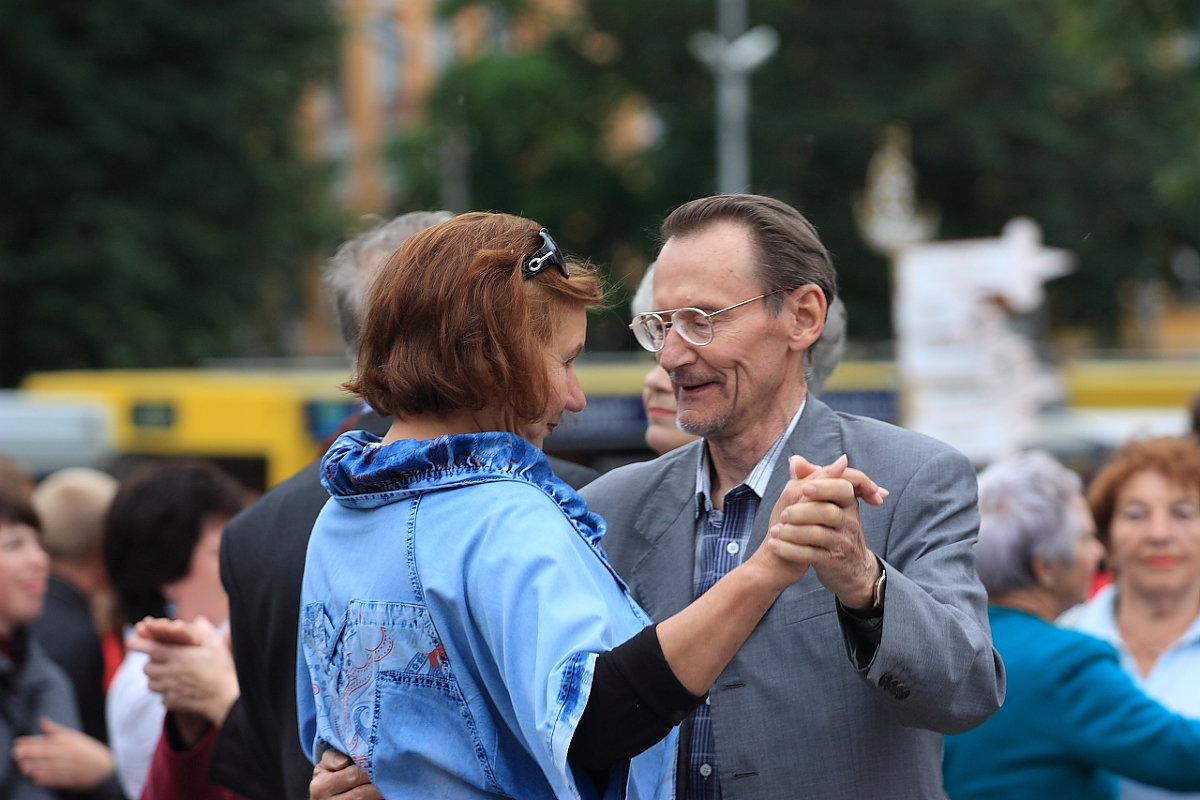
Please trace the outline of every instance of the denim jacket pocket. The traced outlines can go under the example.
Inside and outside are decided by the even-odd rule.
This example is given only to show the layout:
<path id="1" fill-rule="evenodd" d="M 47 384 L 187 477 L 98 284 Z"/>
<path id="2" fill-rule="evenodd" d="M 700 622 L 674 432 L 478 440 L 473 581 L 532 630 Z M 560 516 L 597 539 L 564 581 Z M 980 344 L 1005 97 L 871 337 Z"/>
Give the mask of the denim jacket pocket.
<path id="1" fill-rule="evenodd" d="M 323 691 L 315 687 L 319 717 L 323 714 L 350 755 L 372 775 L 376 757 L 384 757 L 398 743 L 417 737 L 437 747 L 452 746 L 451 739 L 464 739 L 466 754 L 480 759 L 484 749 L 446 651 L 425 607 L 411 603 L 355 600 L 350 602 L 340 625 L 330 620 L 320 603 L 311 604 L 304 609 L 304 633 L 310 673 L 325 676 Z M 430 731 L 428 725 L 436 719 L 459 719 L 458 731 Z M 490 775 L 490 766 L 481 758 L 481 771 Z M 385 743 L 383 753 L 375 753 L 381 741 Z M 320 663 L 310 663 L 315 654 Z"/>

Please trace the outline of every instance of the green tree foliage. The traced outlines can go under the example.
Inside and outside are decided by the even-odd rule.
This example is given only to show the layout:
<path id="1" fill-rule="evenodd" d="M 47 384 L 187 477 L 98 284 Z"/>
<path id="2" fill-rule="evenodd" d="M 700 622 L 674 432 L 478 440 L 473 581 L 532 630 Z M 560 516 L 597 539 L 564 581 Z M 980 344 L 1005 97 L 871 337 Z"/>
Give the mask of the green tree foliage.
<path id="1" fill-rule="evenodd" d="M 1160 275 L 1174 247 L 1197 244 L 1194 220 L 1200 217 L 1200 83 L 1195 59 L 1171 56 L 1171 42 L 1199 28 L 1188 4 L 1161 0 L 937 0 L 837 3 L 808 0 L 749 0 L 749 25 L 768 24 L 780 33 L 779 51 L 752 76 L 753 190 L 789 200 L 809 215 L 836 256 L 855 339 L 889 337 L 889 277 L 886 261 L 863 245 L 852 211 L 883 126 L 899 121 L 911 129 L 920 200 L 941 210 L 940 238 L 995 236 L 1012 216 L 1027 215 L 1041 223 L 1047 243 L 1069 249 L 1078 256 L 1077 272 L 1054 285 L 1056 323 L 1088 326 L 1112 342 L 1123 289 L 1132 278 Z M 715 0 L 648 3 L 635 0 L 595 0 L 536 53 L 496 52 L 447 74 L 433 107 L 426 146 L 443 125 L 466 129 L 471 205 L 528 212 L 557 227 L 583 209 L 595 222 L 564 238 L 573 249 L 607 263 L 619 263 L 633 243 L 643 262 L 653 253 L 657 223 L 672 206 L 714 190 L 713 79 L 687 50 L 693 32 L 715 29 Z M 615 160 L 601 147 L 606 121 L 624 96 L 646 97 L 664 133 L 650 150 Z M 436 197 L 437 171 L 402 147 L 400 165 L 416 206 Z"/>
<path id="2" fill-rule="evenodd" d="M 263 298 L 265 284 L 293 292 L 302 257 L 324 242 L 329 222 L 324 168 L 304 162 L 297 154 L 297 102 L 302 90 L 331 69 L 337 38 L 331 7 L 323 0 L 225 0 L 215 3 L 185 4 L 122 0 L 80 4 L 53 0 L 0 0 L 0 110 L 0 169 L 5 185 L 0 195 L 0 385 L 12 385 L 31 369 L 174 365 L 264 344 L 257 321 L 272 311 Z"/>

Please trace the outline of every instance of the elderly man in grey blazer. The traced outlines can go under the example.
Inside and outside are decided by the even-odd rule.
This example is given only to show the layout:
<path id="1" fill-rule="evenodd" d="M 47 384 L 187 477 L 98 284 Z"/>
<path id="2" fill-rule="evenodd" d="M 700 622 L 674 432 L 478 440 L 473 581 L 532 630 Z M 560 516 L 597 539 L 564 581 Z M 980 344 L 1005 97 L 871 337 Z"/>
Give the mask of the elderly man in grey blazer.
<path id="1" fill-rule="evenodd" d="M 828 254 L 804 216 L 785 203 L 754 195 L 726 195 L 691 201 L 665 220 L 654 286 L 655 311 L 637 315 L 630 328 L 672 377 L 681 429 L 704 438 L 652 461 L 618 468 L 585 487 L 582 494 L 609 525 L 603 546 L 643 607 L 657 621 L 682 609 L 764 540 L 772 507 L 792 475 L 801 476 L 819 464 L 839 475 L 841 456 L 891 493 L 881 506 L 861 505 L 849 480 L 827 477 L 799 489 L 801 502 L 784 514 L 778 546 L 812 566 L 801 581 L 784 592 L 709 693 L 708 700 L 684 726 L 679 763 L 679 798 L 941 798 L 942 735 L 972 729 L 998 708 L 1006 691 L 1003 664 L 991 644 L 984 590 L 975 572 L 973 550 L 978 524 L 974 471 L 967 458 L 939 441 L 870 419 L 837 413 L 806 392 L 805 364 L 836 292 L 836 275 Z"/>

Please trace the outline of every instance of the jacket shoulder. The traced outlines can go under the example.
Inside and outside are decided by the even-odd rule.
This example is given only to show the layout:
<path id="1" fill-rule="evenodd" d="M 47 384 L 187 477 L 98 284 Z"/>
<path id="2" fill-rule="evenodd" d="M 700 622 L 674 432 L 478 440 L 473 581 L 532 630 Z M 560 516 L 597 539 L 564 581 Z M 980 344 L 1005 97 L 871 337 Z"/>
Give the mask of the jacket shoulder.
<path id="1" fill-rule="evenodd" d="M 687 472 L 694 470 L 701 442 L 697 441 L 650 460 L 623 465 L 605 473 L 579 491 L 589 505 L 605 505 L 611 502 L 627 504 L 650 493 L 663 483 L 682 471 Z"/>

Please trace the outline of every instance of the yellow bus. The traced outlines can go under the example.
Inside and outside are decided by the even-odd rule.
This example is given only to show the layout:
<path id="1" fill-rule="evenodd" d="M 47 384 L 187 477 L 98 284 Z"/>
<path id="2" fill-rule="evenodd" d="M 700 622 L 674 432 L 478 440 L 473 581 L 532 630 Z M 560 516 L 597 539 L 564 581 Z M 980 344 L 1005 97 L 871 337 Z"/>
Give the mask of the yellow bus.
<path id="1" fill-rule="evenodd" d="M 192 457 L 210 458 L 224 465 L 251 488 L 265 489 L 283 480 L 317 457 L 360 404 L 340 389 L 347 370 L 332 368 L 202 368 L 41 372 L 29 375 L 20 387 L 26 403 L 53 405 L 82 401 L 105 406 L 111 414 L 113 447 L 120 459 Z M 603 469 L 631 459 L 650 456 L 643 443 L 645 419 L 640 400 L 642 378 L 653 362 L 643 354 L 589 354 L 580 362 L 579 373 L 588 401 L 588 409 L 562 424 L 546 446 L 553 453 Z M 1165 361 L 1095 359 L 1066 363 L 1062 373 L 1069 409 L 1096 413 L 1099 420 L 1115 420 L 1122 414 L 1147 417 L 1158 413 L 1182 420 L 1200 386 L 1200 359 Z M 885 361 L 848 361 L 838 366 L 821 397 L 836 409 L 901 423 L 899 379 L 893 363 Z"/>
<path id="2" fill-rule="evenodd" d="M 359 405 L 338 387 L 347 375 L 336 370 L 149 369 L 41 372 L 29 375 L 21 385 L 27 401 L 66 405 L 81 399 L 98 400 L 109 408 L 115 452 L 122 459 L 195 457 L 216 460 L 250 487 L 261 490 L 278 483 L 314 459 L 323 443 Z"/>
<path id="3" fill-rule="evenodd" d="M 32 373 L 20 384 L 24 407 L 103 406 L 108 412 L 114 456 L 122 462 L 147 458 L 206 458 L 218 462 L 251 488 L 262 490 L 279 483 L 319 456 L 361 404 L 339 388 L 349 374 L 337 368 L 303 369 L 200 368 L 190 369 L 81 370 Z M 594 461 L 604 453 L 624 453 L 626 458 L 647 456 L 642 438 L 646 422 L 640 401 L 641 378 L 651 361 L 598 359 L 580 371 L 589 406 L 584 413 L 560 426 L 550 451 L 584 462 Z M 23 440 L 30 449 L 39 450 L 36 432 Z"/>

